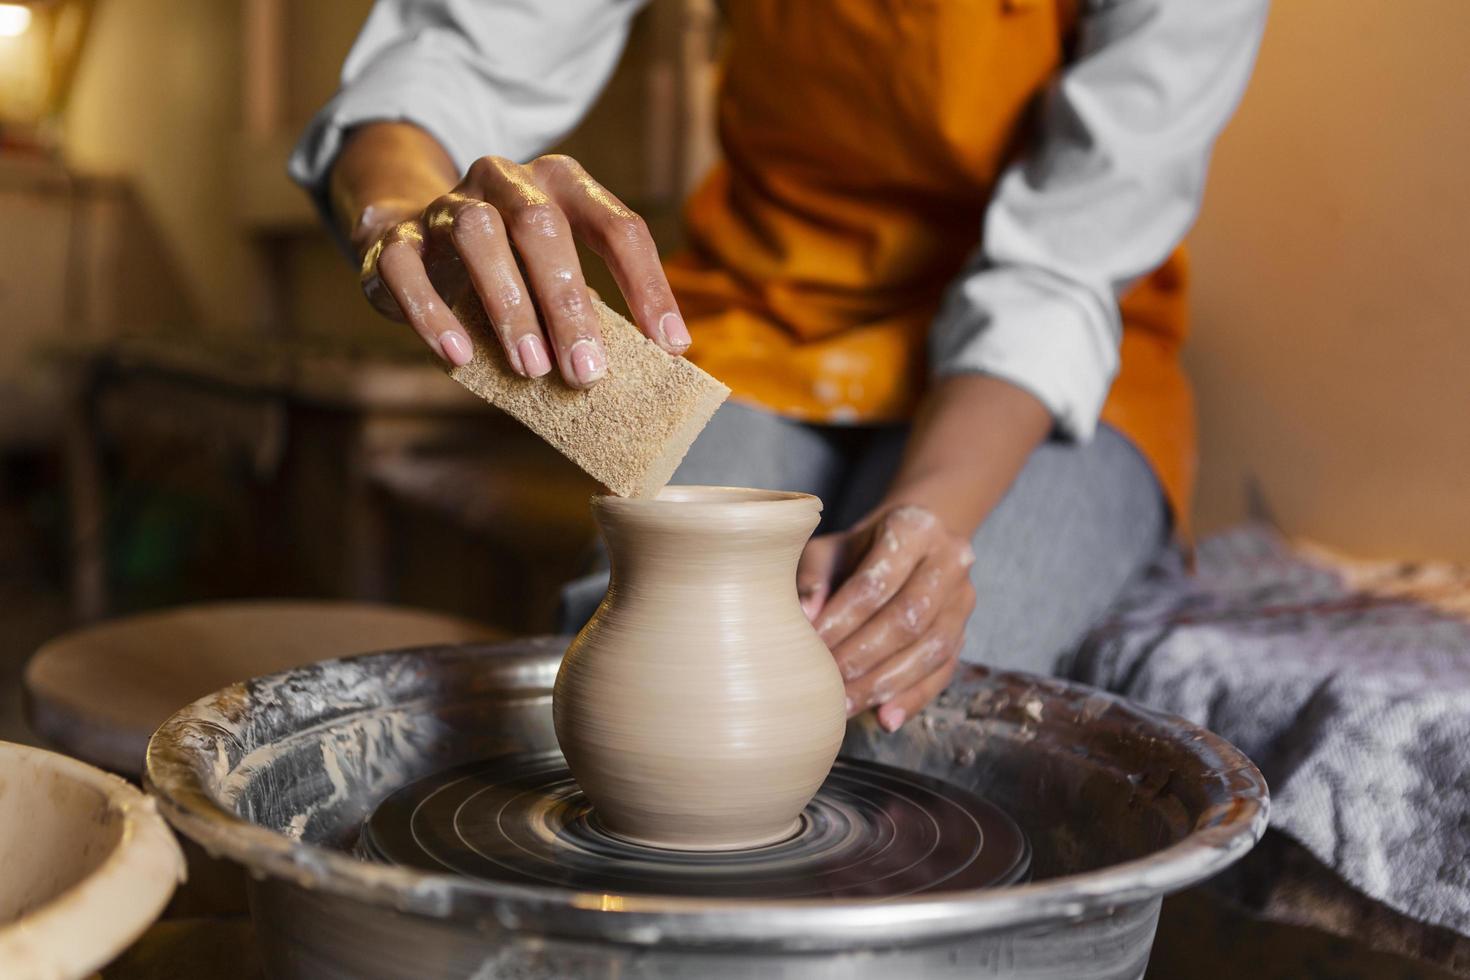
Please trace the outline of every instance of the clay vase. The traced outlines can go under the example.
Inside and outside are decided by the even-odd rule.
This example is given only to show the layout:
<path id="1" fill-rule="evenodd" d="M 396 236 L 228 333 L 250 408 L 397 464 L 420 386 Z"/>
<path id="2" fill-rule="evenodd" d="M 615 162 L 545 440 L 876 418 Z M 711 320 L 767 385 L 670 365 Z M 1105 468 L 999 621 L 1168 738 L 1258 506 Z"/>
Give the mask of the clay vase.
<path id="1" fill-rule="evenodd" d="M 591 507 L 611 554 L 612 576 L 609 592 L 593 618 L 573 641 L 558 672 L 553 699 L 555 732 L 572 773 L 594 808 L 593 818 L 605 831 L 634 842 L 675 849 L 724 850 L 759 846 L 789 837 L 835 760 L 845 728 L 844 684 L 830 654 L 800 608 L 795 585 L 796 561 L 818 521 L 822 503 L 812 495 L 719 487 L 668 487 L 653 500 L 596 496 Z"/>

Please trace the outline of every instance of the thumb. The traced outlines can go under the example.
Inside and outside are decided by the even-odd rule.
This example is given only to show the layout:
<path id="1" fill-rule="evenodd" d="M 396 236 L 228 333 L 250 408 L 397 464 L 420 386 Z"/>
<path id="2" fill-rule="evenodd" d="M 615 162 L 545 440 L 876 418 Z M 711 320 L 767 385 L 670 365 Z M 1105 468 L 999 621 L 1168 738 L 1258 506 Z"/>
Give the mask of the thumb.
<path id="1" fill-rule="evenodd" d="M 798 595 L 802 608 L 809 620 L 815 621 L 833 589 L 839 563 L 843 549 L 843 534 L 829 534 L 813 538 L 807 544 L 799 560 L 796 577 Z"/>

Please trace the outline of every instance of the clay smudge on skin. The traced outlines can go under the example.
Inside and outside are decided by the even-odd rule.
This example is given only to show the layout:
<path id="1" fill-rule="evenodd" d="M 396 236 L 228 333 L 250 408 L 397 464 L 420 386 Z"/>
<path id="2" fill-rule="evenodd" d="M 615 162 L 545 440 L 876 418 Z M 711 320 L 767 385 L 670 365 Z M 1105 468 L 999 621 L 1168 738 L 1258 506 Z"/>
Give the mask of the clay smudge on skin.
<path id="1" fill-rule="evenodd" d="M 885 557 L 875 562 L 872 566 L 861 573 L 859 577 L 864 581 L 866 589 L 871 592 L 880 593 L 888 589 L 888 576 L 892 569 L 889 560 Z"/>
<path id="2" fill-rule="evenodd" d="M 435 309 L 435 305 L 431 302 L 420 302 L 410 296 L 405 296 L 400 301 L 404 309 L 404 315 L 410 319 L 417 319 L 425 317 Z"/>
<path id="3" fill-rule="evenodd" d="M 899 611 L 899 619 L 903 626 L 912 634 L 917 634 L 921 629 L 925 619 L 932 607 L 933 603 L 932 597 L 927 594 L 920 594 L 904 601 Z"/>
<path id="4" fill-rule="evenodd" d="M 910 504 L 899 507 L 890 512 L 888 516 L 890 521 L 906 524 L 917 530 L 926 530 L 934 526 L 937 520 L 931 511 L 917 505 Z"/>
<path id="5" fill-rule="evenodd" d="M 876 676 L 873 683 L 873 692 L 868 699 L 868 705 L 882 704 L 890 701 L 902 692 L 898 687 L 903 675 L 915 670 L 925 676 L 943 664 L 948 654 L 948 641 L 946 636 L 936 633 L 929 636 L 915 645 L 907 655 L 901 655 L 885 670 Z"/>
<path id="6" fill-rule="evenodd" d="M 864 670 L 860 663 L 871 651 L 871 643 L 859 644 L 851 656 L 839 661 L 839 669 L 845 681 L 851 681 L 862 675 Z M 854 659 L 861 661 L 854 663 Z"/>
<path id="7" fill-rule="evenodd" d="M 859 607 L 865 604 L 879 603 L 890 592 L 888 576 L 892 570 L 887 558 L 882 558 L 866 569 L 854 575 L 850 582 L 857 588 L 856 601 Z M 818 632 L 823 634 L 839 629 L 846 630 L 856 625 L 854 618 L 859 615 L 859 610 L 851 605 L 834 615 L 826 618 L 818 625 Z"/>

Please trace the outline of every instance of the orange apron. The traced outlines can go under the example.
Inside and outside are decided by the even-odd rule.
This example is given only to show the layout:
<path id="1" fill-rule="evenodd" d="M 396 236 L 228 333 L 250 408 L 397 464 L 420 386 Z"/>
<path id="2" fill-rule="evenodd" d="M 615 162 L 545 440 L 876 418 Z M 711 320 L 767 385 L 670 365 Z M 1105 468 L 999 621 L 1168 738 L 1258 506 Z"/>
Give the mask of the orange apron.
<path id="1" fill-rule="evenodd" d="M 695 340 L 691 356 L 742 398 L 788 417 L 823 423 L 885 423 L 909 418 L 926 380 L 926 334 L 945 288 L 977 245 L 985 210 L 999 176 L 1024 143 L 1035 99 L 1062 66 L 1074 12 L 1065 0 L 733 0 L 724 5 L 730 37 L 717 113 L 725 160 L 692 196 L 685 212 L 691 250 L 669 262 L 669 276 Z M 1102 414 L 1149 459 L 1179 525 L 1189 512 L 1195 453 L 1192 396 L 1177 357 L 1186 332 L 1184 255 L 1181 250 L 1121 301 L 1124 326 L 1120 372 Z"/>

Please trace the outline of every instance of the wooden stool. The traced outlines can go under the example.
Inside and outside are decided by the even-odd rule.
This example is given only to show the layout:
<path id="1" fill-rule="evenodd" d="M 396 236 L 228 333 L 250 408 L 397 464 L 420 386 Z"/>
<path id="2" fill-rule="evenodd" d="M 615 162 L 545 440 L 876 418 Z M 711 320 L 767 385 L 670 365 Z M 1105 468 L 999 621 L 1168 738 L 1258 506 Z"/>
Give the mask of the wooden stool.
<path id="1" fill-rule="evenodd" d="M 402 647 L 496 639 L 501 635 L 489 626 L 434 612 L 344 601 L 243 601 L 190 606 L 124 618 L 65 634 L 45 644 L 29 661 L 25 675 L 26 713 L 32 730 L 73 756 L 136 780 L 140 777 L 148 738 L 174 711 L 229 684 L 319 660 Z"/>

